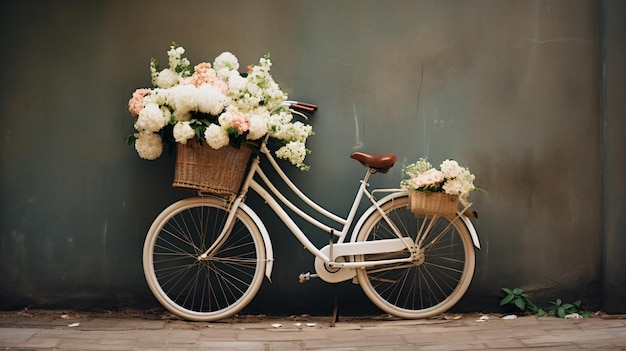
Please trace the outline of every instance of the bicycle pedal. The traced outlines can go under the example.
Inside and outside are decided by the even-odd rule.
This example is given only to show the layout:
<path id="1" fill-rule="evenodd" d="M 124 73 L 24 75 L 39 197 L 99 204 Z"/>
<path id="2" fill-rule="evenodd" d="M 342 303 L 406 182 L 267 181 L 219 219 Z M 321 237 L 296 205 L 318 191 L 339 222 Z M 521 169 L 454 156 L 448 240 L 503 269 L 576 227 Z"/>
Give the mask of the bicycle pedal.
<path id="1" fill-rule="evenodd" d="M 315 278 L 319 276 L 316 274 L 312 274 L 309 272 L 306 273 L 301 273 L 299 276 L 299 283 L 304 283 L 308 281 L 312 278 Z"/>

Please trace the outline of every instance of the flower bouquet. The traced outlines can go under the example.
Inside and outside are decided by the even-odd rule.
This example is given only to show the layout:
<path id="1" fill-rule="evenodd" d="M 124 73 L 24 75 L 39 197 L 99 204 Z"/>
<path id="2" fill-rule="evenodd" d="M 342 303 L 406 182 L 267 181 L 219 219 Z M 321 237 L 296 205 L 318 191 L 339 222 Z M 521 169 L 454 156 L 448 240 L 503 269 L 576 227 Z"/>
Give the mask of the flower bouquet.
<path id="1" fill-rule="evenodd" d="M 216 57 L 213 63 L 203 62 L 192 67 L 188 59 L 183 56 L 185 49 L 173 43 L 168 52 L 168 68 L 160 69 L 157 59 L 151 59 L 150 68 L 153 87 L 137 89 L 128 103 L 130 113 L 136 118 L 133 133 L 126 140 L 133 145 L 142 159 L 154 160 L 162 154 L 164 143 L 177 146 L 177 159 L 173 186 L 198 190 L 212 194 L 232 196 L 237 193 L 252 153 L 251 147 L 256 147 L 263 138 L 278 142 L 279 146 L 275 153 L 278 158 L 285 159 L 301 170 L 308 170 L 303 158 L 310 152 L 305 145 L 307 138 L 313 134 L 311 126 L 294 120 L 288 106 L 286 93 L 282 91 L 270 74 L 271 61 L 268 55 L 262 57 L 257 65 L 247 66 L 247 73 L 239 73 L 239 61 L 231 52 L 225 52 Z"/>
<path id="2" fill-rule="evenodd" d="M 287 94 L 281 90 L 270 74 L 271 61 L 268 54 L 260 59 L 258 65 L 247 66 L 247 73 L 238 73 L 239 65 L 238 58 L 228 51 L 217 56 L 212 64 L 205 61 L 192 67 L 188 59 L 183 56 L 185 49 L 173 43 L 168 52 L 168 68 L 160 69 L 158 61 L 153 58 L 150 63 L 150 69 L 153 87 L 137 89 L 128 103 L 130 113 L 136 118 L 133 134 L 126 139 L 134 145 L 141 158 L 153 160 L 162 155 L 164 142 L 185 145 L 193 141 L 216 150 L 230 145 L 238 149 L 242 145 L 268 136 L 272 140 L 279 142 L 280 146 L 275 153 L 278 158 L 285 159 L 303 171 L 309 168 L 304 163 L 305 156 L 310 152 L 305 145 L 307 137 L 313 135 L 311 126 L 294 120 L 286 104 Z"/>
<path id="3" fill-rule="evenodd" d="M 466 199 L 470 192 L 474 190 L 478 190 L 473 183 L 475 176 L 470 172 L 468 168 L 462 167 L 454 160 L 446 160 L 442 162 L 439 169 L 434 168 L 426 159 L 422 158 L 420 160 L 403 168 L 403 173 L 409 177 L 401 181 L 401 187 L 410 190 L 411 206 L 412 211 L 417 214 L 428 214 L 453 215 L 457 211 L 459 199 Z"/>

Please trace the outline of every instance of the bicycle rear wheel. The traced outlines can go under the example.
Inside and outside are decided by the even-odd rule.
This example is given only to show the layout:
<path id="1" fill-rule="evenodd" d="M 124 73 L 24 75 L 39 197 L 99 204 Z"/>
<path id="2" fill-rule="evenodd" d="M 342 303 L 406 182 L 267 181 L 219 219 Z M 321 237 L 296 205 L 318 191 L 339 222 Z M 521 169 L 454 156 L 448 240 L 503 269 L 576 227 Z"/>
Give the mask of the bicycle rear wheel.
<path id="1" fill-rule="evenodd" d="M 144 244 L 143 255 L 144 274 L 151 290 L 160 303 L 171 312 L 184 319 L 196 321 L 214 321 L 234 315 L 248 304 L 259 290 L 263 279 L 265 264 L 265 250 L 263 240 L 258 228 L 252 219 L 242 210 L 238 208 L 231 232 L 206 257 L 200 260 L 200 256 L 214 244 L 224 226 L 229 213 L 221 199 L 197 197 L 181 200 L 166 208 L 154 221 L 148 233 Z"/>
<path id="2" fill-rule="evenodd" d="M 404 318 L 426 318 L 445 312 L 457 303 L 469 287 L 475 267 L 475 253 L 469 232 L 462 220 L 452 217 L 425 215 L 416 215 L 409 209 L 409 196 L 392 199 L 380 206 L 404 236 L 409 236 L 416 242 L 414 259 L 410 262 L 382 265 L 356 270 L 360 285 L 372 302 L 387 313 Z M 374 211 L 365 222 L 357 237 L 357 241 L 374 241 L 384 239 L 397 238 L 379 211 Z M 407 249 L 402 252 L 355 256 L 355 262 L 408 257 L 410 253 Z"/>

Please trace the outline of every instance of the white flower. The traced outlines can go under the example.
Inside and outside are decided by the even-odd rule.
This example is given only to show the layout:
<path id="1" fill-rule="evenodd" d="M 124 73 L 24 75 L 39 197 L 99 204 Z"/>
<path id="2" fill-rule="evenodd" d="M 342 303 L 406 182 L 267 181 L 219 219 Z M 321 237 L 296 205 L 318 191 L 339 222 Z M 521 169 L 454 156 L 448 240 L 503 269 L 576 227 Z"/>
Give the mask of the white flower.
<path id="1" fill-rule="evenodd" d="M 166 68 L 159 73 L 154 81 L 155 85 L 160 88 L 169 88 L 176 85 L 180 83 L 180 77 L 175 71 Z"/>
<path id="2" fill-rule="evenodd" d="M 165 105 L 167 101 L 168 91 L 169 90 L 165 89 L 155 88 L 156 89 L 152 89 L 149 93 L 144 96 L 144 102 L 145 104 L 150 103 L 152 103 L 160 105 Z"/>
<path id="3" fill-rule="evenodd" d="M 228 99 L 222 92 L 219 88 L 214 86 L 210 84 L 205 84 L 195 88 L 195 103 L 197 106 L 197 111 L 214 115 L 218 115 L 224 108 L 228 104 Z"/>
<path id="4" fill-rule="evenodd" d="M 284 146 L 280 148 L 276 151 L 276 155 L 278 158 L 288 160 L 292 164 L 299 167 L 305 166 L 303 164 L 307 151 L 304 143 L 295 141 L 291 141 Z"/>
<path id="5" fill-rule="evenodd" d="M 471 191 L 475 189 L 473 182 L 476 177 L 466 168 L 462 168 L 457 177 L 453 179 L 446 181 L 443 187 L 444 192 L 453 195 L 458 195 L 462 197 L 468 196 Z"/>
<path id="6" fill-rule="evenodd" d="M 135 142 L 135 147 L 138 154 L 141 158 L 149 160 L 153 160 L 157 158 L 162 154 L 163 148 L 162 138 L 159 134 L 151 133 L 136 133 L 135 135 L 137 138 Z"/>
<path id="7" fill-rule="evenodd" d="M 290 123 L 293 118 L 292 114 L 283 110 L 276 114 L 274 114 L 269 116 L 268 120 L 268 124 L 270 127 L 280 125 Z"/>
<path id="8" fill-rule="evenodd" d="M 176 47 L 172 46 L 170 50 L 167 52 L 168 56 L 168 62 L 170 69 L 174 70 L 177 68 L 175 67 L 184 66 L 188 66 L 191 64 L 190 63 L 187 58 L 183 58 L 182 56 L 185 52 L 185 49 L 182 47 Z"/>
<path id="9" fill-rule="evenodd" d="M 159 74 L 158 70 L 157 72 L 156 61 L 152 60 L 150 65 L 151 79 L 153 85 L 155 85 L 155 82 Z"/>
<path id="10" fill-rule="evenodd" d="M 197 107 L 197 88 L 193 85 L 186 85 L 177 85 L 169 89 L 167 93 L 167 103 L 173 110 L 174 115 L 176 116 L 177 120 L 181 121 L 188 120 L 190 117 L 189 112 L 193 110 Z"/>
<path id="11" fill-rule="evenodd" d="M 173 129 L 173 135 L 176 141 L 183 144 L 187 144 L 187 140 L 191 139 L 195 136 L 195 132 L 188 121 L 184 122 L 180 122 L 175 125 Z"/>
<path id="12" fill-rule="evenodd" d="M 149 133 L 156 132 L 160 131 L 163 127 L 169 123 L 170 117 L 169 110 L 162 108 L 158 105 L 154 103 L 149 103 L 141 110 L 138 116 L 134 126 L 137 131 Z"/>
<path id="13" fill-rule="evenodd" d="M 226 72 L 222 71 L 217 72 L 219 78 L 227 82 L 230 96 L 233 97 L 239 97 L 245 89 L 247 85 L 247 80 L 243 77 L 236 71 L 230 71 Z M 220 76 L 220 72 L 224 72 L 222 76 Z"/>
<path id="14" fill-rule="evenodd" d="M 463 197 L 467 196 L 474 188 L 473 184 L 465 179 L 461 178 L 457 178 L 450 180 L 446 181 L 443 187 L 444 192 L 451 195 L 457 195 Z"/>
<path id="15" fill-rule="evenodd" d="M 206 129 L 204 137 L 208 145 L 214 149 L 218 149 L 228 145 L 230 141 L 228 134 L 224 129 L 219 126 L 215 124 L 212 124 Z"/>
<path id="16" fill-rule="evenodd" d="M 306 125 L 299 121 L 289 123 L 292 117 L 290 113 L 282 112 L 277 115 L 271 117 L 269 125 L 270 136 L 277 139 L 287 142 L 292 141 L 298 141 L 304 143 L 308 137 L 313 134 L 311 125 Z"/>
<path id="17" fill-rule="evenodd" d="M 243 88 L 240 81 L 231 82 L 233 77 L 229 77 L 229 85 L 230 89 L 234 90 L 231 96 L 240 110 L 245 111 L 261 104 L 266 110 L 271 111 L 287 99 L 287 95 L 283 92 L 273 79 L 269 72 L 271 64 L 270 60 L 265 58 L 261 58 L 258 65 L 254 66 L 246 78 L 246 84 Z M 235 83 L 238 87 L 233 87 Z"/>
<path id="18" fill-rule="evenodd" d="M 265 117 L 260 115 L 252 115 L 250 118 L 250 127 L 248 135 L 246 136 L 247 140 L 255 140 L 259 139 L 268 133 L 268 129 Z"/>
<path id="19" fill-rule="evenodd" d="M 447 160 L 443 161 L 441 165 L 440 166 L 441 171 L 444 173 L 445 177 L 450 179 L 452 178 L 456 178 L 461 172 L 463 170 L 456 161 L 447 159 Z"/>
<path id="20" fill-rule="evenodd" d="M 220 71 L 237 71 L 239 68 L 239 64 L 238 60 L 236 56 L 229 52 L 224 52 L 215 59 L 213 67 L 218 73 L 218 77 Z"/>
<path id="21" fill-rule="evenodd" d="M 195 111 L 215 115 L 219 114 L 229 102 L 229 99 L 223 94 L 219 88 L 209 84 L 204 84 L 198 87 L 192 84 L 179 84 L 167 90 L 167 103 L 173 110 L 178 121 L 185 121 L 191 118 L 190 112 Z"/>
<path id="22" fill-rule="evenodd" d="M 290 140 L 299 141 L 304 143 L 308 137 L 308 136 L 312 135 L 312 128 L 310 125 L 306 125 L 299 121 L 297 121 L 289 125 L 290 128 L 288 128 Z"/>

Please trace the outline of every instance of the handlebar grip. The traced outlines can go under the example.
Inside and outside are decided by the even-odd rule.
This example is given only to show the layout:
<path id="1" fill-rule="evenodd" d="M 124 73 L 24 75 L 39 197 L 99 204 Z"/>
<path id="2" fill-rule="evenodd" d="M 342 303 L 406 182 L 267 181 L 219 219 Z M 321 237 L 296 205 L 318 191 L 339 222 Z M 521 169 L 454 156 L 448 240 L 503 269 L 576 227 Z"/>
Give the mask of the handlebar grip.
<path id="1" fill-rule="evenodd" d="M 299 101 L 295 103 L 298 105 L 304 106 L 310 108 L 312 108 L 314 112 L 315 111 L 319 108 L 318 107 L 317 105 L 304 102 L 301 102 Z"/>
<path id="2" fill-rule="evenodd" d="M 298 111 L 303 112 L 310 113 L 314 113 L 316 109 L 315 108 L 303 105 L 299 104 L 291 104 L 290 107 L 291 108 Z"/>

